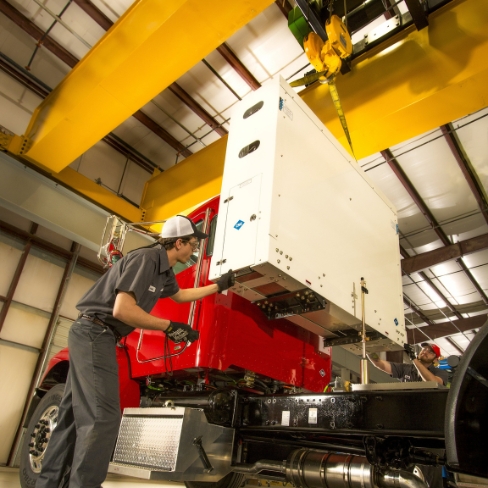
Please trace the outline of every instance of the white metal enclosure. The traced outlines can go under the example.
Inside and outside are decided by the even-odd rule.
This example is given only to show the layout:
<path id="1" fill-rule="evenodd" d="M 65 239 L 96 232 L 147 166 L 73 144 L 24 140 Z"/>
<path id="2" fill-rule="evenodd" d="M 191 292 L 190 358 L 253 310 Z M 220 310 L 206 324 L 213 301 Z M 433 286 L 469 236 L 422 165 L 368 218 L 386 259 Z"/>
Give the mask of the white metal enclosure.
<path id="1" fill-rule="evenodd" d="M 361 323 L 360 282 L 364 276 L 369 291 L 365 307 L 367 324 L 387 338 L 386 343 L 402 346 L 406 341 L 403 313 L 400 262 L 396 211 L 393 206 L 365 175 L 352 158 L 293 90 L 281 78 L 253 93 L 240 102 L 233 113 L 225 164 L 221 195 L 223 216 L 218 221 L 215 250 L 211 271 L 212 278 L 216 278 L 229 269 L 237 270 L 241 284 L 234 290 L 254 301 L 286 291 L 295 292 L 305 287 L 326 298 L 325 310 L 290 315 L 286 318 L 325 337 L 338 337 L 338 331 L 359 328 Z M 265 291 L 263 286 L 274 284 Z"/>

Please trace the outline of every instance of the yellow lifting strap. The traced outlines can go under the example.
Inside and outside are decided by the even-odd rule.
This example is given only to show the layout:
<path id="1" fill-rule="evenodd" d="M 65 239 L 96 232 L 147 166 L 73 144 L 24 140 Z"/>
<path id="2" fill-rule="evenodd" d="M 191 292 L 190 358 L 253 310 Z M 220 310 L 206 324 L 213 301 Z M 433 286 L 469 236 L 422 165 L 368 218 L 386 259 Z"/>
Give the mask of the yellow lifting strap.
<path id="1" fill-rule="evenodd" d="M 354 152 L 350 136 L 346 119 L 341 103 L 335 82 L 334 78 L 328 79 L 329 91 L 341 123 L 343 129 L 350 147 L 353 155 L 354 155 Z"/>

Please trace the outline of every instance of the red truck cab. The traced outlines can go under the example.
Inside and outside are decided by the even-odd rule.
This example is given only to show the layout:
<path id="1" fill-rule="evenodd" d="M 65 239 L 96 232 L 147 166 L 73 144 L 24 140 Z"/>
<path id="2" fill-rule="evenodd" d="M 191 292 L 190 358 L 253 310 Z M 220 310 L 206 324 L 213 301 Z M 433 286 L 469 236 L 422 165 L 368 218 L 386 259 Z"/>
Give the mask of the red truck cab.
<path id="1" fill-rule="evenodd" d="M 237 290 L 211 296 L 193 303 L 178 304 L 169 298 L 159 300 L 151 313 L 157 316 L 189 324 L 201 334 L 199 340 L 187 347 L 167 341 L 163 332 L 137 329 L 122 340 L 117 349 L 121 400 L 121 408 L 140 406 L 141 396 L 159 396 L 167 392 L 209 389 L 227 386 L 244 388 L 255 392 L 324 391 L 330 381 L 331 371 L 331 357 L 320 349 L 320 337 L 284 319 L 270 321 L 257 306 L 240 296 Z M 208 277 L 218 215 L 219 197 L 210 200 L 188 215 L 199 228 L 204 230 L 210 235 L 186 264 L 176 264 L 175 271 L 180 288 L 210 285 Z M 51 388 L 54 382 L 62 382 L 64 376 L 58 372 L 67 370 L 68 355 L 64 349 L 52 359 L 46 372 L 41 388 Z"/>

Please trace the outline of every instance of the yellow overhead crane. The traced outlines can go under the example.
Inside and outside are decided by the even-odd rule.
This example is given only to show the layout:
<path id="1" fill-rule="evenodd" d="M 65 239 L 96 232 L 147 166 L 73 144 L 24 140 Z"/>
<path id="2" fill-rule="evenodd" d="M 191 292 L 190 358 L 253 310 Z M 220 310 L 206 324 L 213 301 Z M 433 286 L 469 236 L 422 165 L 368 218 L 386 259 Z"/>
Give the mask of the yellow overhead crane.
<path id="1" fill-rule="evenodd" d="M 348 126 L 356 157 L 359 159 L 388 148 L 488 106 L 488 11 L 479 0 L 457 0 L 429 15 L 429 28 L 418 31 L 412 26 L 353 61 L 351 71 L 336 78 L 343 110 L 347 117 Z M 225 154 L 225 141 L 220 140 L 149 181 L 141 205 L 146 209 L 146 220 L 158 220 L 219 194 Z M 348 151 L 348 144 L 327 84 L 314 83 L 299 94 L 302 98 Z"/>
<path id="2" fill-rule="evenodd" d="M 33 162 L 52 174 L 54 178 L 97 201 L 103 190 L 66 166 L 78 156 L 223 42 L 233 33 L 270 4 L 273 0 L 242 0 L 229 9 L 227 0 L 208 2 L 185 0 L 162 2 L 158 0 L 139 0 L 133 5 L 37 109 L 25 134 L 7 142 L 8 150 Z M 455 0 L 429 16 L 429 27 L 418 32 L 413 25 L 355 60 L 351 72 L 336 78 L 356 155 L 359 159 L 488 106 L 488 10 L 480 0 Z M 129 220 L 160 220 L 199 203 L 219 193 L 226 139 L 224 138 L 147 182 L 138 217 L 121 212 L 113 197 L 101 204 Z M 302 98 L 346 148 L 347 142 L 326 84 L 314 84 L 301 93 Z M 172 42 L 178 34 L 179 43 Z M 181 32 L 192 33 L 182 37 Z"/>

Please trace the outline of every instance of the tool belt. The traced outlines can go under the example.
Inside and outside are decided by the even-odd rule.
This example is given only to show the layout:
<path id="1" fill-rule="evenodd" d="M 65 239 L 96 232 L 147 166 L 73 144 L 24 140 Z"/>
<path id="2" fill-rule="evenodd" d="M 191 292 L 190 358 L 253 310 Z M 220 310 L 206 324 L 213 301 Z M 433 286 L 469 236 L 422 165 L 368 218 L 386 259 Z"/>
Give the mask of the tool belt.
<path id="1" fill-rule="evenodd" d="M 83 314 L 79 314 L 78 319 L 83 319 L 91 322 L 101 326 L 109 328 L 113 333 L 117 342 L 119 342 L 122 337 L 120 333 L 111 325 L 106 323 L 99 319 L 98 318 Z"/>

